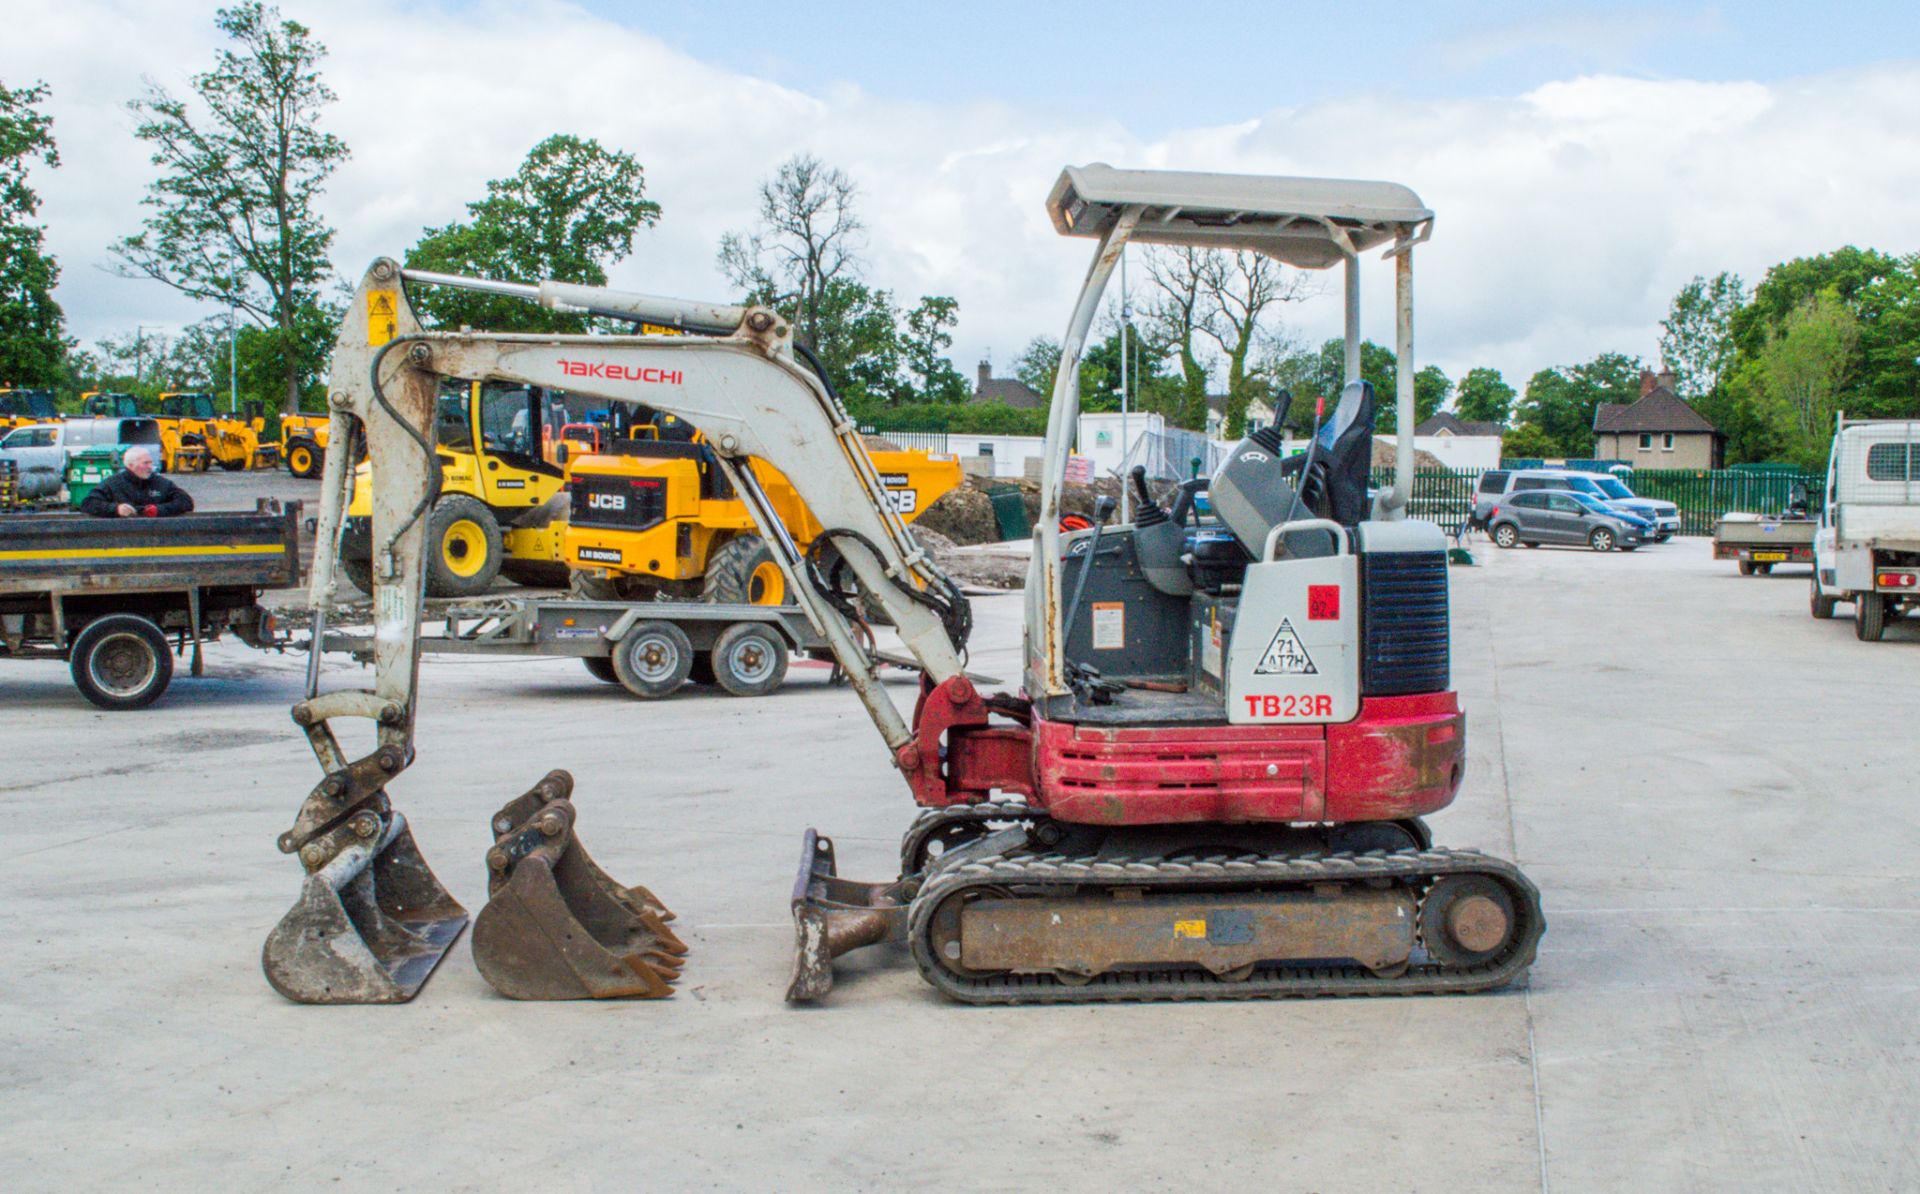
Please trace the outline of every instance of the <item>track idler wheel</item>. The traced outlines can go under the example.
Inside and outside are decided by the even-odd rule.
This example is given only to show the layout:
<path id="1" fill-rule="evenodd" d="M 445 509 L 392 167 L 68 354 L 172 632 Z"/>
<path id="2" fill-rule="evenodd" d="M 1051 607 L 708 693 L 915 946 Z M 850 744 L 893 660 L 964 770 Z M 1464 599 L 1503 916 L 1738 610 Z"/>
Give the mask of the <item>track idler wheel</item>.
<path id="1" fill-rule="evenodd" d="M 645 887 L 620 885 L 597 866 L 574 836 L 575 810 L 570 798 L 574 780 L 566 771 L 555 770 L 524 795 L 508 803 L 492 819 L 496 842 L 487 854 L 490 900 L 475 919 L 471 950 L 480 973 L 500 993 L 514 999 L 545 1000 L 668 996 L 682 969 L 687 948 L 665 924 L 673 915 Z"/>
<path id="2" fill-rule="evenodd" d="M 1520 922 L 1512 896 L 1503 885 L 1481 875 L 1455 875 L 1437 880 L 1422 900 L 1419 920 L 1422 943 L 1433 960 L 1452 967 L 1471 967 L 1488 961 L 1499 955 L 1511 941 Z"/>

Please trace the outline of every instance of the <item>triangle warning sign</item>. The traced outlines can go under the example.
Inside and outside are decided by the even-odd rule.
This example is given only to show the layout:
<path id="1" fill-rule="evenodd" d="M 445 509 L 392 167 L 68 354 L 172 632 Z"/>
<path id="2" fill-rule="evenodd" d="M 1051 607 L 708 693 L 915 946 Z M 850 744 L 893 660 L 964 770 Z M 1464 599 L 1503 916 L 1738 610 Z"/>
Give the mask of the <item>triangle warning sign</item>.
<path id="1" fill-rule="evenodd" d="M 1290 620 L 1284 618 L 1254 671 L 1255 675 L 1302 675 L 1317 674 L 1317 669 L 1299 637 L 1290 624 Z"/>

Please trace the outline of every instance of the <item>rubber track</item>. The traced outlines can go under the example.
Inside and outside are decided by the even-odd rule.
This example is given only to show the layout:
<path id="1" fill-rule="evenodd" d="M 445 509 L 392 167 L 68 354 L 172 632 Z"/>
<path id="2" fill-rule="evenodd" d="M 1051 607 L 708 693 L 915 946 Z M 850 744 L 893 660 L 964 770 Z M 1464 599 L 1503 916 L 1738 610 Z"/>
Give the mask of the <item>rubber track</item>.
<path id="1" fill-rule="evenodd" d="M 970 860 L 932 874 L 912 905 L 908 935 L 914 957 L 925 979 L 952 999 L 975 1004 L 1069 1003 L 1165 1000 L 1234 1000 L 1299 997 L 1469 993 L 1498 988 L 1520 977 L 1532 962 L 1545 924 L 1537 889 L 1514 864 L 1477 851 L 1436 850 L 1174 861 L 1159 858 L 1117 859 L 1044 854 L 996 855 Z M 1021 895 L 1040 896 L 1096 888 L 1137 887 L 1182 893 L 1275 888 L 1306 884 L 1384 879 L 1417 885 L 1421 893 L 1440 877 L 1479 874 L 1502 884 L 1512 894 L 1521 925 L 1506 953 L 1472 968 L 1453 968 L 1430 962 L 1410 966 L 1400 976 L 1380 977 L 1356 965 L 1312 966 L 1270 965 L 1235 983 L 1195 968 L 1108 972 L 1083 985 L 1069 985 L 1050 975 L 1002 975 L 974 978 L 957 975 L 934 956 L 929 934 L 935 908 L 945 900 L 971 887 L 1022 887 Z"/>
<path id="2" fill-rule="evenodd" d="M 1035 823 L 1045 818 L 1046 814 L 1023 801 L 1015 800 L 975 802 L 921 810 L 902 838 L 900 850 L 902 875 L 909 874 L 912 869 L 910 860 L 919 847 L 940 830 L 956 825 L 979 824 L 984 830 L 991 821 Z"/>

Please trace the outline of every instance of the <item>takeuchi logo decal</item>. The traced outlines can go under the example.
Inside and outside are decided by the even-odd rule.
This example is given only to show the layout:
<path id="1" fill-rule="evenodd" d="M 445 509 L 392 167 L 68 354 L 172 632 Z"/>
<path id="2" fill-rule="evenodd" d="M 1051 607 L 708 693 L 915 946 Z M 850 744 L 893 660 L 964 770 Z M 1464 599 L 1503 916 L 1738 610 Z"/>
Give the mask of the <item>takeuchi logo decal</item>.
<path id="1" fill-rule="evenodd" d="M 561 360 L 559 363 L 565 376 L 629 381 L 665 385 L 683 385 L 683 375 L 681 371 L 648 367 L 630 366 L 600 362 Z"/>

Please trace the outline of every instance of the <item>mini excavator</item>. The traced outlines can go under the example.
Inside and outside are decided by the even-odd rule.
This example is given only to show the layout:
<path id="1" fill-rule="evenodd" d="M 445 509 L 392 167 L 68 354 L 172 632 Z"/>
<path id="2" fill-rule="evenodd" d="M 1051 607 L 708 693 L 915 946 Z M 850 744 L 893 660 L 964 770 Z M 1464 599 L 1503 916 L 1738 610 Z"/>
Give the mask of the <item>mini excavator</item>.
<path id="1" fill-rule="evenodd" d="M 325 772 L 279 845 L 305 868 L 303 895 L 266 941 L 264 970 L 280 992 L 301 1002 L 398 1002 L 413 997 L 466 925 L 467 913 L 438 882 L 386 791 L 413 758 L 426 519 L 437 485 L 432 413 L 443 378 L 557 388 L 674 413 L 701 430 L 786 574 L 788 591 L 830 646 L 921 810 L 902 839 L 900 876 L 872 884 L 839 876 L 830 838 L 807 831 L 791 898 L 797 942 L 790 1000 L 819 1000 L 832 989 L 834 957 L 882 941 L 905 945 L 927 981 L 955 1001 L 1005 1003 L 1467 992 L 1498 988 L 1526 972 L 1545 926 L 1537 889 L 1512 863 L 1477 852 L 1435 848 L 1422 818 L 1452 803 L 1463 781 L 1465 719 L 1451 685 L 1446 538 L 1433 524 L 1408 517 L 1413 434 L 1413 250 L 1430 236 L 1434 217 L 1409 188 L 1387 183 L 1115 169 L 1101 164 L 1065 169 L 1046 202 L 1057 231 L 1096 242 L 1068 327 L 1049 413 L 1041 506 L 1026 593 L 1022 690 L 984 694 L 962 668 L 971 619 L 966 599 L 906 530 L 823 368 L 777 312 L 548 282 L 534 285 L 413 273 L 383 258 L 361 280 L 331 360 L 330 427 L 312 593 L 319 635 L 329 610 L 355 450 L 377 461 L 372 507 L 375 670 L 371 689 L 319 692 L 316 651 L 305 698 L 293 710 Z M 1132 519 L 1062 531 L 1060 502 L 1078 410 L 1078 361 L 1109 277 L 1128 243 L 1257 252 L 1299 269 L 1344 269 L 1346 376 L 1359 378 L 1360 259 L 1375 248 L 1394 263 L 1397 364 L 1395 481 L 1369 488 L 1375 393 L 1354 379 L 1295 455 L 1272 427 L 1243 440 L 1212 475 L 1178 485 L 1163 506 L 1136 470 Z M 570 778 L 556 771 L 495 814 L 489 901 L 474 923 L 475 963 L 499 991 L 518 998 L 661 996 L 681 971 L 686 951 L 652 891 L 620 885 L 591 862 L 577 840 Z M 407 284 L 455 285 L 693 335 L 549 335 L 422 331 L 405 296 Z M 906 719 L 882 689 L 870 621 L 885 620 L 924 669 L 918 701 Z M 785 531 L 747 462 L 756 457 L 788 477 L 825 530 L 804 552 Z M 373 752 L 351 759 L 332 728 L 350 718 L 374 724 Z"/>

